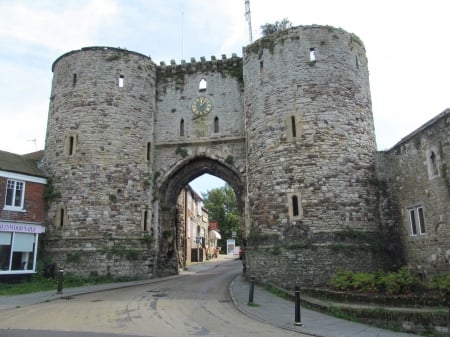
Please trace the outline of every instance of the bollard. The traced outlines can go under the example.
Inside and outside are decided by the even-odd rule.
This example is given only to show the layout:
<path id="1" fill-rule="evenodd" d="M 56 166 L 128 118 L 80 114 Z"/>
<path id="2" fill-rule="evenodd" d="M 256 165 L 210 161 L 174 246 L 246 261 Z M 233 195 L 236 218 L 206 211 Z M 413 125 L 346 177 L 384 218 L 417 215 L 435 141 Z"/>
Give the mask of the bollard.
<path id="1" fill-rule="evenodd" d="M 62 269 L 60 269 L 58 273 L 58 283 L 57 294 L 63 294 L 63 286 L 64 270 Z"/>
<path id="2" fill-rule="evenodd" d="M 295 320 L 294 324 L 297 326 L 302 326 L 301 320 L 300 303 L 300 290 L 299 286 L 296 285 L 295 288 Z"/>
<path id="3" fill-rule="evenodd" d="M 254 289 L 255 278 L 253 277 L 251 277 L 251 279 L 249 295 L 248 305 L 253 305 Z"/>

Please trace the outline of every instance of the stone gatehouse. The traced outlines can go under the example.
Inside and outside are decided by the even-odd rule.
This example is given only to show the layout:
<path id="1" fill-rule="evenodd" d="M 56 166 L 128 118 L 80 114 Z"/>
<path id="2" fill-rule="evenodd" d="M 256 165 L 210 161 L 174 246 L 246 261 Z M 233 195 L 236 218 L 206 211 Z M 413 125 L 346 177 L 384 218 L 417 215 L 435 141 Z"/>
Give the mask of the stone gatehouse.
<path id="1" fill-rule="evenodd" d="M 44 244 L 46 255 L 67 270 L 83 274 L 92 273 L 152 277 L 177 273 L 179 247 L 172 242 L 181 234 L 177 224 L 177 197 L 184 186 L 198 176 L 208 172 L 225 180 L 235 191 L 241 213 L 241 222 L 248 239 L 247 254 L 248 271 L 263 281 L 272 281 L 288 288 L 299 282 L 305 285 L 322 285 L 338 268 L 366 271 L 390 267 L 399 249 L 406 253 L 399 263 L 430 259 L 448 271 L 448 247 L 436 245 L 421 257 L 401 230 L 405 225 L 402 215 L 417 206 L 429 207 L 422 198 L 403 205 L 402 184 L 410 184 L 398 175 L 407 161 L 414 161 L 407 143 L 385 153 L 377 153 L 371 105 L 367 59 L 363 43 L 357 36 L 331 26 L 298 26 L 263 38 L 244 48 L 242 57 L 236 56 L 156 64 L 147 56 L 127 50 L 107 47 L 91 47 L 66 53 L 54 62 L 45 154 L 43 163 L 52 181 L 52 187 L 61 195 L 50 203 Z M 447 110 L 437 131 L 421 138 L 419 148 L 426 152 L 426 157 L 442 167 L 433 180 L 436 186 L 448 181 L 447 167 L 449 150 Z M 448 236 L 449 196 L 441 187 L 438 192 L 431 192 L 430 202 L 440 203 L 437 231 Z M 420 245 L 433 245 L 429 237 L 431 226 Z M 430 214 L 425 208 L 425 221 Z M 421 185 L 430 182 L 424 178 Z M 412 241 L 422 240 L 420 235 Z"/>

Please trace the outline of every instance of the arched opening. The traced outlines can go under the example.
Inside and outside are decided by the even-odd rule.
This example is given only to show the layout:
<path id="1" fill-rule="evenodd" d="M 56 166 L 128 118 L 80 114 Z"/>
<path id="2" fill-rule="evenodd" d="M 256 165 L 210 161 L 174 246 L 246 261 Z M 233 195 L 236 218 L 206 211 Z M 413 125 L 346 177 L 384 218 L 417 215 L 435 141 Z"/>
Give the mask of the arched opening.
<path id="1" fill-rule="evenodd" d="M 244 179 L 238 171 L 217 160 L 205 157 L 198 157 L 185 161 L 164 178 L 159 188 L 157 204 L 153 206 L 158 209 L 159 249 L 158 261 L 156 263 L 158 270 L 158 274 L 174 274 L 189 263 L 197 260 L 202 253 L 202 258 L 211 258 L 215 253 L 210 244 L 209 238 L 210 230 L 208 212 L 201 203 L 201 191 L 195 191 L 190 184 L 195 179 L 206 174 L 221 179 L 234 191 L 239 218 L 239 225 L 243 228 L 241 232 L 245 233 L 244 212 L 245 188 Z"/>

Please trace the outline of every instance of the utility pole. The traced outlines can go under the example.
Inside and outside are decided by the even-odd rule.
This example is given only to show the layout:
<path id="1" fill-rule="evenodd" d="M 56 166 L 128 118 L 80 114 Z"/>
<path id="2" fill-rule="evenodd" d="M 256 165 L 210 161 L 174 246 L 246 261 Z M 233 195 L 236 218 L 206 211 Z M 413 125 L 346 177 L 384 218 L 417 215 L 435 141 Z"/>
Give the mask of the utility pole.
<path id="1" fill-rule="evenodd" d="M 248 23 L 249 31 L 249 36 L 250 44 L 252 41 L 252 32 L 251 19 L 250 4 L 250 0 L 245 0 L 245 16 Z"/>

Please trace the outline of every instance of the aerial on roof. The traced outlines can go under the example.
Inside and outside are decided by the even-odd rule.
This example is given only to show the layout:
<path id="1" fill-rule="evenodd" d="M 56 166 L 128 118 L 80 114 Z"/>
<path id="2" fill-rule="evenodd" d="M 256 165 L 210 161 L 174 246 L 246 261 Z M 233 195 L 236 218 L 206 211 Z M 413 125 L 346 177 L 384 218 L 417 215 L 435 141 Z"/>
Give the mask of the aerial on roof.
<path id="1" fill-rule="evenodd" d="M 20 155 L 0 150 L 0 170 L 18 173 L 41 177 L 45 177 L 46 176 L 45 172 L 38 167 L 38 162 L 42 155 L 42 151 L 37 152 L 25 155 Z"/>

